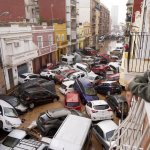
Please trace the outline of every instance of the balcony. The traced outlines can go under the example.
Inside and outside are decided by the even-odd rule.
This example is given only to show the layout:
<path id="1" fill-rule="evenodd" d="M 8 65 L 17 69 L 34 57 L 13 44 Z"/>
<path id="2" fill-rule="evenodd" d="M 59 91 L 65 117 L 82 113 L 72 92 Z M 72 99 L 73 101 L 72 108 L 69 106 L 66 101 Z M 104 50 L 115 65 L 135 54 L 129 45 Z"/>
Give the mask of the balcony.
<path id="1" fill-rule="evenodd" d="M 145 33 L 132 33 L 132 35 L 130 37 L 130 42 L 131 44 L 129 46 L 130 48 L 128 60 L 127 64 L 128 72 L 131 72 L 142 73 L 150 69 L 150 47 L 149 49 L 150 45 L 150 35 L 148 35 Z"/>
<path id="2" fill-rule="evenodd" d="M 39 49 L 39 56 L 45 55 L 53 52 L 57 50 L 57 45 L 56 44 L 52 44 L 54 45 L 44 47 Z"/>
<path id="3" fill-rule="evenodd" d="M 58 49 L 59 48 L 63 48 L 68 46 L 68 41 L 61 41 L 57 42 Z"/>
<path id="4" fill-rule="evenodd" d="M 76 0 L 71 0 L 71 6 L 76 6 Z"/>
<path id="5" fill-rule="evenodd" d="M 141 101 L 140 98 L 137 102 L 134 97 L 132 100 L 132 104 L 128 115 L 126 119 L 121 123 L 118 129 L 114 134 L 114 135 L 112 138 L 116 136 L 117 136 L 116 142 L 114 143 L 116 146 L 116 150 L 149 150 L 150 148 L 150 142 L 149 144 L 150 138 L 150 103 L 148 103 L 144 100 L 142 99 Z M 114 145 L 111 145 L 110 150 L 112 150 Z"/>
<path id="6" fill-rule="evenodd" d="M 6 56 L 6 61 L 5 65 L 8 66 L 12 66 L 19 65 L 25 62 L 27 62 L 37 57 L 38 57 L 38 53 L 37 50 L 31 50 L 33 51 L 29 51 L 17 54 L 11 54 Z"/>

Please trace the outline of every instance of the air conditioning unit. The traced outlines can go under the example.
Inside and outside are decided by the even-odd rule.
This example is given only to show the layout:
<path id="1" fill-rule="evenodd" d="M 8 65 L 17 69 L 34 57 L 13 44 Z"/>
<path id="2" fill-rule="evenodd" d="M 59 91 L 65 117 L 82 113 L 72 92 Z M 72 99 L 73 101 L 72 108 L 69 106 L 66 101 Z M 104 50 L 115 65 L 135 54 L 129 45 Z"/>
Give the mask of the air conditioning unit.
<path id="1" fill-rule="evenodd" d="M 18 42 L 14 42 L 14 46 L 17 47 L 21 46 L 20 45 L 20 43 Z"/>

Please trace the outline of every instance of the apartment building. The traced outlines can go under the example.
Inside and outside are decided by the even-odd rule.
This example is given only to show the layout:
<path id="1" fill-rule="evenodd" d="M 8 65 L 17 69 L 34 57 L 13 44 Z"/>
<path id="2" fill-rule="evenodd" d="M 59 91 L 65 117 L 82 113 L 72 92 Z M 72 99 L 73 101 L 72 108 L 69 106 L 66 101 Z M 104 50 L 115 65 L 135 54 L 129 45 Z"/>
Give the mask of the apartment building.
<path id="1" fill-rule="evenodd" d="M 57 49 L 58 47 L 57 53 L 57 57 L 56 61 L 60 61 L 61 56 L 62 54 L 66 54 L 68 51 L 68 47 L 67 32 L 66 23 L 58 24 L 59 23 L 55 23 L 53 24 L 54 30 L 54 40 L 56 45 L 57 43 Z"/>
<path id="2" fill-rule="evenodd" d="M 44 68 L 46 68 L 49 63 L 56 63 L 57 57 L 57 45 L 55 44 L 54 37 L 54 30 L 52 26 L 47 26 L 47 24 L 46 23 L 41 26 L 32 26 L 32 40 L 34 44 L 35 45 L 38 52 L 38 56 L 32 61 L 33 63 L 33 72 L 36 73 L 40 73 L 40 71 Z"/>
<path id="3" fill-rule="evenodd" d="M 79 5 L 78 0 L 44 0 L 39 0 L 39 8 L 40 18 L 45 21 L 52 24 L 53 23 L 65 23 L 66 21 L 67 31 L 68 49 L 68 50 L 73 51 L 75 51 L 77 47 L 77 29 L 79 25 L 78 22 L 78 14 L 79 16 L 78 9 Z"/>
<path id="4" fill-rule="evenodd" d="M 99 36 L 108 35 L 110 32 L 110 12 L 106 6 L 104 6 L 101 2 L 100 4 L 100 14 L 99 25 L 100 23 L 99 28 Z"/>
<path id="5" fill-rule="evenodd" d="M 29 72 L 33 72 L 32 60 L 38 56 L 38 53 L 36 47 L 32 41 L 32 31 L 30 26 L 24 26 L 26 25 L 21 26 L 17 25 L 14 24 L 14 25 L 3 27 L 0 28 L 0 47 L 2 64 L 3 71 L 6 84 L 6 90 L 8 90 L 12 88 L 16 85 L 18 84 L 18 76 L 23 73 Z"/>
<path id="6" fill-rule="evenodd" d="M 38 23 L 39 13 L 38 0 L 0 0 L 0 13 L 6 12 L 8 12 L 3 14 L 5 15 L 0 15 L 1 24 L 9 22 L 25 22 L 34 23 Z"/>

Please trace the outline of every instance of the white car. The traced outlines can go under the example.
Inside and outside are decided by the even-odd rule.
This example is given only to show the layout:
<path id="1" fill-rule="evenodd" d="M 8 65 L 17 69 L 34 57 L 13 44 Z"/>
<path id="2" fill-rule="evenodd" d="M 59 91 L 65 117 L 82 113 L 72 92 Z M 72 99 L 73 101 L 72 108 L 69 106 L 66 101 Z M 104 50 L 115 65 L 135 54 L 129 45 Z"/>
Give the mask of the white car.
<path id="1" fill-rule="evenodd" d="M 98 83 L 101 78 L 99 77 L 101 76 L 99 76 L 92 71 L 88 73 L 86 77 L 91 83 L 96 84 Z"/>
<path id="2" fill-rule="evenodd" d="M 48 77 L 53 78 L 55 77 L 55 73 L 51 71 L 54 71 L 52 70 L 47 69 L 43 70 L 40 74 L 40 76 L 44 77 Z"/>
<path id="3" fill-rule="evenodd" d="M 102 100 L 93 100 L 95 101 L 91 101 L 87 103 L 85 107 L 86 109 L 87 114 L 88 114 L 93 121 L 104 120 L 108 119 L 112 119 L 113 117 L 113 113 L 106 101 Z"/>
<path id="4" fill-rule="evenodd" d="M 22 123 L 20 118 L 19 118 L 17 113 L 15 109 L 8 103 L 0 99 L 0 128 L 4 130 L 5 131 L 9 132 L 16 128 L 20 126 L 21 124 Z"/>
<path id="5" fill-rule="evenodd" d="M 111 120 L 106 120 L 102 121 L 93 126 L 93 132 L 99 141 L 102 145 L 104 149 L 108 150 L 112 144 L 114 149 L 115 149 L 116 145 L 115 139 L 116 141 L 117 136 L 114 136 L 114 137 L 111 141 L 112 136 L 113 137 L 115 131 L 118 129 L 118 125 L 114 122 Z"/>
<path id="6" fill-rule="evenodd" d="M 94 59 L 90 56 L 84 56 L 82 59 L 82 61 L 90 65 L 94 63 Z"/>
<path id="7" fill-rule="evenodd" d="M 40 76 L 37 74 L 29 73 L 26 73 L 19 75 L 18 82 L 21 83 L 25 83 L 26 81 L 38 78 Z"/>
<path id="8" fill-rule="evenodd" d="M 69 92 L 73 92 L 74 90 L 74 85 L 75 81 L 73 80 L 74 81 L 70 80 L 72 81 L 66 81 L 62 83 L 59 89 L 62 94 L 67 94 Z"/>
<path id="9" fill-rule="evenodd" d="M 112 71 L 114 71 L 119 72 L 120 64 L 120 62 L 110 62 L 108 65 Z"/>
<path id="10" fill-rule="evenodd" d="M 86 76 L 86 74 L 84 72 L 80 71 L 73 73 L 68 76 L 68 77 L 63 80 L 65 81 L 78 79 L 76 78 L 82 78 Z"/>
<path id="11" fill-rule="evenodd" d="M 15 129 L 7 135 L 5 139 L 1 142 L 0 146 L 0 150 L 9 150 L 16 146 L 21 140 L 25 138 L 26 135 L 27 137 L 27 133 L 23 130 Z"/>
<path id="12" fill-rule="evenodd" d="M 66 54 L 67 55 L 62 55 L 61 60 L 61 62 L 69 65 L 74 64 L 75 60 L 75 56 L 74 55 L 70 55 Z"/>

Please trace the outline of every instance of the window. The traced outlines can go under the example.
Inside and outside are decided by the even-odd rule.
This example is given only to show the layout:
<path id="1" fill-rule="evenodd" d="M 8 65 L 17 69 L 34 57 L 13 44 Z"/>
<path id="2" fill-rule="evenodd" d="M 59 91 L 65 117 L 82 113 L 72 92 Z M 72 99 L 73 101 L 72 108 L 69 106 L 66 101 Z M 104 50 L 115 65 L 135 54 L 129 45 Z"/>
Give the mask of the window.
<path id="1" fill-rule="evenodd" d="M 64 34 L 62 34 L 62 41 L 64 41 Z"/>
<path id="2" fill-rule="evenodd" d="M 56 36 L 57 43 L 58 41 L 62 41 L 60 39 L 60 35 L 58 33 Z"/>
<path id="3" fill-rule="evenodd" d="M 43 47 L 43 37 L 39 36 L 37 38 L 38 43 L 38 47 L 41 48 Z"/>
<path id="4" fill-rule="evenodd" d="M 50 45 L 54 44 L 53 43 L 53 35 L 48 35 L 49 46 Z"/>
<path id="5" fill-rule="evenodd" d="M 102 129 L 97 125 L 95 127 L 96 130 L 102 138 L 104 137 Z"/>

